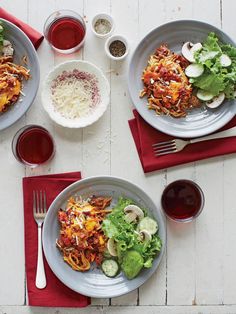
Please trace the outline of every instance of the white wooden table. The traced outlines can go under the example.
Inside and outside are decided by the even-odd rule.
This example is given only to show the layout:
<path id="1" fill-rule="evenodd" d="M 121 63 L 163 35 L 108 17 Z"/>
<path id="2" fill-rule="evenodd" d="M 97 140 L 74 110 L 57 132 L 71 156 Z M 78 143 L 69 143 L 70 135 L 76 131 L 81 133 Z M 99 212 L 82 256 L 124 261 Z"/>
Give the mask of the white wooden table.
<path id="1" fill-rule="evenodd" d="M 0 314 L 83 313 L 91 314 L 104 313 L 140 313 L 187 314 L 191 313 L 222 314 L 236 313 L 236 207 L 235 202 L 236 180 L 236 168 L 235 155 L 185 165 L 145 175 L 142 170 L 128 125 L 127 120 L 132 117 L 132 105 L 128 94 L 126 76 L 128 60 L 119 64 L 108 60 L 104 52 L 104 40 L 95 38 L 90 29 L 91 20 L 94 15 L 101 12 L 112 13 L 116 23 L 116 33 L 124 34 L 129 40 L 132 50 L 141 38 L 153 28 L 163 23 L 177 19 L 191 18 L 206 21 L 222 29 L 236 39 L 235 18 L 236 2 L 228 0 L 82 0 L 1 0 L 0 5 L 42 32 L 45 19 L 54 10 L 64 8 L 72 9 L 84 15 L 88 28 L 85 47 L 82 52 L 65 57 L 54 55 L 45 40 L 38 50 L 41 69 L 41 82 L 52 67 L 66 59 L 86 59 L 98 65 L 106 74 L 111 86 L 111 103 L 105 115 L 94 125 L 83 130 L 71 130 L 62 128 L 52 123 L 42 108 L 40 97 L 40 88 L 36 100 L 24 118 L 0 134 L 0 200 L 1 204 L 0 233 Z M 167 244 L 166 253 L 158 270 L 150 280 L 138 290 L 124 296 L 112 299 L 94 299 L 91 306 L 85 309 L 30 308 L 26 305 L 23 216 L 21 178 L 25 175 L 30 175 L 63 172 L 81 170 L 84 177 L 106 174 L 118 175 L 139 184 L 157 203 L 165 185 L 175 179 L 188 178 L 196 181 L 204 189 L 206 200 L 205 208 L 197 221 L 183 225 L 167 222 Z M 56 142 L 56 156 L 50 164 L 33 170 L 26 169 L 15 161 L 11 151 L 11 140 L 16 131 L 21 127 L 30 123 L 36 123 L 44 126 L 51 131 Z"/>

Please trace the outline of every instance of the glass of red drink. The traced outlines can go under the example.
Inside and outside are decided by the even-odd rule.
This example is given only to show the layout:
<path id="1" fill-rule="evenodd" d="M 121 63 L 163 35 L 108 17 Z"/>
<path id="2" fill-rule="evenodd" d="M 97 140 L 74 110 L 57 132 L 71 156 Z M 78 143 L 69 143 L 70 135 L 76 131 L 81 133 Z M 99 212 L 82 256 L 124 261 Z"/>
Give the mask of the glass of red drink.
<path id="1" fill-rule="evenodd" d="M 190 180 L 178 180 L 169 184 L 164 190 L 161 199 L 161 205 L 164 212 L 169 218 L 175 221 L 180 222 L 187 222 L 191 221 L 198 216 L 201 212 L 204 206 L 204 195 L 202 189 L 194 182 Z"/>
<path id="2" fill-rule="evenodd" d="M 12 141 L 12 150 L 14 155 L 17 160 L 25 165 L 32 167 L 38 166 L 50 160 L 53 156 L 55 152 L 55 147 L 53 139 L 49 132 L 44 128 L 40 126 L 36 125 L 29 125 L 20 129 L 15 135 Z"/>
<path id="3" fill-rule="evenodd" d="M 44 35 L 50 44 L 52 48 L 58 52 L 66 54 L 72 53 L 80 49 L 84 43 L 86 31 L 86 26 L 82 17 L 77 13 L 71 10 L 58 10 L 50 15 L 47 19 L 44 26 Z"/>

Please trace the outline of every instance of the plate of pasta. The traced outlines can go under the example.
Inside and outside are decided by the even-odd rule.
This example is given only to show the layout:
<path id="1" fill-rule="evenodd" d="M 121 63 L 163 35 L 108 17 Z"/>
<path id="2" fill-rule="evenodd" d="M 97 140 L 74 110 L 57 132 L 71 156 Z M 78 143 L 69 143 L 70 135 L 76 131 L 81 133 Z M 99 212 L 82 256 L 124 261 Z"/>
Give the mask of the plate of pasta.
<path id="1" fill-rule="evenodd" d="M 0 131 L 10 126 L 23 116 L 32 104 L 36 96 L 39 84 L 40 74 L 39 64 L 37 54 L 33 45 L 26 35 L 15 25 L 3 19 L 0 19 L 0 91 L 1 89 L 0 98 Z"/>
<path id="2" fill-rule="evenodd" d="M 151 31 L 138 45 L 134 52 L 130 62 L 128 78 L 129 92 L 134 105 L 145 121 L 155 128 L 167 134 L 177 137 L 188 138 L 199 137 L 213 132 L 222 127 L 232 119 L 236 112 L 235 99 L 235 95 L 223 99 L 222 92 L 220 96 L 223 103 L 219 106 L 214 105 L 220 100 L 215 101 L 212 105 L 202 101 L 207 99 L 211 96 L 203 91 L 195 92 L 194 84 L 204 88 L 209 84 L 210 78 L 203 72 L 204 66 L 207 72 L 214 71 L 218 71 L 217 66 L 212 66 L 213 60 L 218 53 L 220 59 L 222 56 L 222 49 L 229 50 L 228 46 L 234 50 L 235 44 L 231 38 L 219 29 L 209 24 L 203 22 L 191 20 L 180 20 L 165 24 Z M 210 58 L 203 64 L 196 64 L 189 58 L 195 56 L 198 49 L 203 51 L 201 58 Z M 206 49 L 203 42 L 206 42 L 206 47 L 212 45 L 214 50 L 219 46 L 219 52 L 211 51 L 206 57 Z M 230 72 L 228 65 L 222 60 L 224 68 L 220 69 L 221 73 Z M 218 84 L 221 87 L 218 80 L 215 85 L 212 82 L 214 92 Z M 224 88 L 229 93 L 226 82 Z M 190 56 L 190 51 L 192 51 L 192 56 Z M 200 82 L 198 76 L 202 78 Z"/>
<path id="3" fill-rule="evenodd" d="M 44 222 L 43 233 L 43 245 L 45 256 L 50 267 L 57 277 L 66 285 L 73 290 L 87 296 L 102 298 L 115 297 L 129 292 L 139 287 L 152 275 L 159 265 L 164 252 L 165 244 L 165 225 L 162 215 L 148 195 L 141 189 L 132 183 L 123 179 L 109 176 L 87 178 L 74 183 L 60 193 L 50 206 Z"/>

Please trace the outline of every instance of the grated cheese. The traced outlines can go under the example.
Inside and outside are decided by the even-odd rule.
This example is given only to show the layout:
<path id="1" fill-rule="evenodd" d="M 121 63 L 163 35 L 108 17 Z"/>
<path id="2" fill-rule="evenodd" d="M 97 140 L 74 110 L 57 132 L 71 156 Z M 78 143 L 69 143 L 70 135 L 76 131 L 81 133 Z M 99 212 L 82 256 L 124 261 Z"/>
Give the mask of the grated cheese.
<path id="1" fill-rule="evenodd" d="M 91 74 L 83 72 L 78 72 L 78 70 L 74 70 L 73 72 L 67 72 L 65 71 L 54 80 L 51 89 L 52 102 L 54 106 L 56 111 L 66 118 L 72 119 L 77 118 L 83 117 L 91 113 L 99 100 L 99 94 L 97 85 L 94 77 L 91 77 Z M 85 74 L 87 74 L 87 78 Z"/>

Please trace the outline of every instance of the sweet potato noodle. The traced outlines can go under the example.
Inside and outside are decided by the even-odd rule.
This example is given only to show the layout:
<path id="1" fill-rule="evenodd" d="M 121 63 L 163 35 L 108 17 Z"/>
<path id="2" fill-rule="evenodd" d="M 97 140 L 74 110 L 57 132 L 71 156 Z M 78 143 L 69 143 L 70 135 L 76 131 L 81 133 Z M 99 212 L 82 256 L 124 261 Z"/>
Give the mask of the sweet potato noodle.
<path id="1" fill-rule="evenodd" d="M 103 252 L 105 251 L 107 239 L 102 230 L 101 227 L 102 222 L 107 214 L 111 212 L 111 210 L 106 208 L 110 205 L 111 199 L 110 197 L 91 197 L 84 201 L 81 197 L 77 198 L 71 197 L 68 201 L 65 210 L 60 209 L 58 212 L 58 219 L 60 223 L 60 234 L 56 244 L 63 256 L 65 262 L 69 264 L 73 269 L 82 272 L 90 269 L 92 261 L 99 265 L 100 265 L 103 259 Z"/>
<path id="2" fill-rule="evenodd" d="M 23 79 L 28 80 L 30 76 L 29 71 L 29 70 L 22 66 L 14 63 L 13 64 L 12 57 L 0 57 L 0 113 L 1 113 L 7 110 L 9 106 L 17 101 L 20 95 L 22 88 L 22 81 Z"/>
<path id="3" fill-rule="evenodd" d="M 184 71 L 189 64 L 189 63 L 185 58 L 170 51 L 166 45 L 161 45 L 149 59 L 147 67 L 143 71 L 142 79 L 144 86 L 143 90 L 140 93 L 140 97 L 147 96 L 148 102 L 148 108 L 154 110 L 159 115 L 163 114 L 165 115 L 169 115 L 176 118 L 185 117 L 189 109 L 200 106 L 199 100 L 194 96 L 192 87 Z"/>

